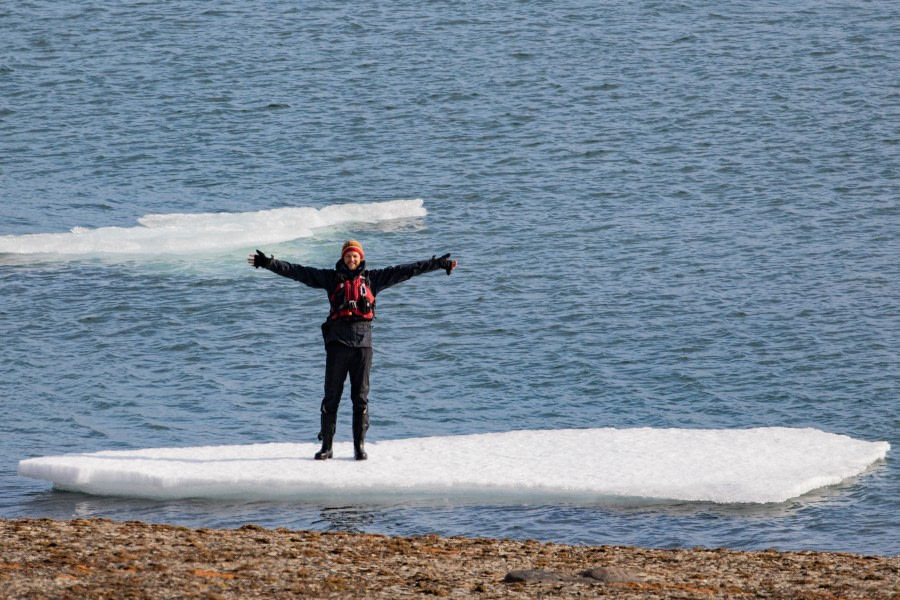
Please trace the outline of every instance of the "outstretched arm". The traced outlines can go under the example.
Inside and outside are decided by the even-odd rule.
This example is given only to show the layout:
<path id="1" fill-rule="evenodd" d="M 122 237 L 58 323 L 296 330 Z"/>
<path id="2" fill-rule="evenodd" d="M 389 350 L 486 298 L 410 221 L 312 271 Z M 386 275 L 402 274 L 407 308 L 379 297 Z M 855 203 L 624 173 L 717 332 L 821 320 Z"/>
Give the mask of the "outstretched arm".
<path id="1" fill-rule="evenodd" d="M 439 258 L 435 256 L 427 260 L 379 269 L 370 270 L 369 274 L 375 294 L 387 288 L 421 274 L 437 270 L 445 270 L 448 275 L 457 267 L 457 261 L 449 259 L 450 254 L 445 254 Z"/>
<path id="2" fill-rule="evenodd" d="M 330 289 L 334 287 L 333 275 L 334 271 L 329 269 L 318 269 L 275 259 L 274 256 L 267 256 L 257 249 L 256 254 L 248 254 L 247 263 L 256 268 L 262 267 L 282 276 L 290 278 L 315 288 Z"/>

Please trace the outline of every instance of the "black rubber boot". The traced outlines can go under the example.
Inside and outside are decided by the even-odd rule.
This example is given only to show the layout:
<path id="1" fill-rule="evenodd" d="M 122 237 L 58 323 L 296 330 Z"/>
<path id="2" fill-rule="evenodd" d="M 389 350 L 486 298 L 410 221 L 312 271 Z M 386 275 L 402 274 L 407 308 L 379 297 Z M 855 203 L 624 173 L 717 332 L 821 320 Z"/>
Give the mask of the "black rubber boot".
<path id="1" fill-rule="evenodd" d="M 333 457 L 332 445 L 336 427 L 337 414 L 333 414 L 321 413 L 321 429 L 319 434 L 319 438 L 322 442 L 322 449 L 314 455 L 315 460 L 325 460 Z"/>
<path id="2" fill-rule="evenodd" d="M 353 420 L 354 456 L 356 460 L 367 460 L 367 453 L 365 452 L 364 445 L 366 432 L 369 426 L 369 421 L 368 412 L 358 412 L 354 411 Z"/>

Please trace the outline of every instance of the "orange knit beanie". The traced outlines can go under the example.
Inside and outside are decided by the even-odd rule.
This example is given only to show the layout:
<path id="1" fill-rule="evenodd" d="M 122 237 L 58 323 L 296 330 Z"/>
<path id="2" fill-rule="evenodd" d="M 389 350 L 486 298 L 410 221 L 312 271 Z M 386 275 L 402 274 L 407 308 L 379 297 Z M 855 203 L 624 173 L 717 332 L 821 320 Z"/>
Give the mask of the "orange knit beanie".
<path id="1" fill-rule="evenodd" d="M 356 252 L 360 255 L 360 259 L 363 260 L 364 258 L 364 254 L 362 246 L 358 241 L 354 240 L 348 240 L 342 247 L 341 255 L 342 259 L 346 253 L 351 251 Z"/>

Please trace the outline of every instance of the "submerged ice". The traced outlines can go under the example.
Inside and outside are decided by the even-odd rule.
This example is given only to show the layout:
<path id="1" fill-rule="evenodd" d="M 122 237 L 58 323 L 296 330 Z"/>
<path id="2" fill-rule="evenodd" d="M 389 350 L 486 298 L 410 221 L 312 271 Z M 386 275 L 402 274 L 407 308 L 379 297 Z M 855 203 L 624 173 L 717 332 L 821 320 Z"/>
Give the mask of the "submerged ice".
<path id="1" fill-rule="evenodd" d="M 374 223 L 396 219 L 421 217 L 427 214 L 421 199 L 358 204 L 331 205 L 320 209 L 309 207 L 281 208 L 254 212 L 146 215 L 138 220 L 139 227 L 107 227 L 92 229 L 77 227 L 68 232 L 0 236 L 0 254 L 54 254 L 73 255 L 99 253 L 110 254 L 181 254 L 229 250 L 257 245 L 275 244 L 313 235 L 313 229 L 349 223 Z"/>
<path id="2" fill-rule="evenodd" d="M 884 459 L 890 447 L 887 442 L 869 442 L 813 429 L 769 428 L 746 429 L 614 429 L 536 430 L 378 441 L 369 444 L 369 461 L 354 462 L 351 443 L 335 443 L 335 460 L 313 461 L 318 445 L 307 443 L 278 443 L 112 451 L 33 458 L 19 461 L 19 475 L 53 482 L 56 488 L 93 494 L 151 498 L 316 499 L 326 497 L 373 499 L 404 497 L 514 501 L 601 501 L 614 498 L 735 503 L 778 503 L 858 475 L 877 460 Z"/>

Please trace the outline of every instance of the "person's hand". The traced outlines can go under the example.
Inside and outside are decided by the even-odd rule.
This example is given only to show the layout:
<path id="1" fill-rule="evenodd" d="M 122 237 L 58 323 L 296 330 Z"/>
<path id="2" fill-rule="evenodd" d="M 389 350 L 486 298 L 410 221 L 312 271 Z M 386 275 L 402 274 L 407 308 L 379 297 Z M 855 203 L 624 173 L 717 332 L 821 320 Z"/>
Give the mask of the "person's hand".
<path id="1" fill-rule="evenodd" d="M 256 268 L 263 267 L 268 267 L 270 260 L 275 257 L 267 257 L 264 253 L 257 249 L 256 254 L 249 254 L 247 260 L 248 263 Z"/>
<path id="2" fill-rule="evenodd" d="M 455 269 L 458 264 L 456 260 L 450 260 L 449 257 L 451 256 L 449 253 L 444 255 L 437 259 L 437 263 L 439 267 L 446 270 L 447 275 L 450 275 L 451 271 Z"/>

